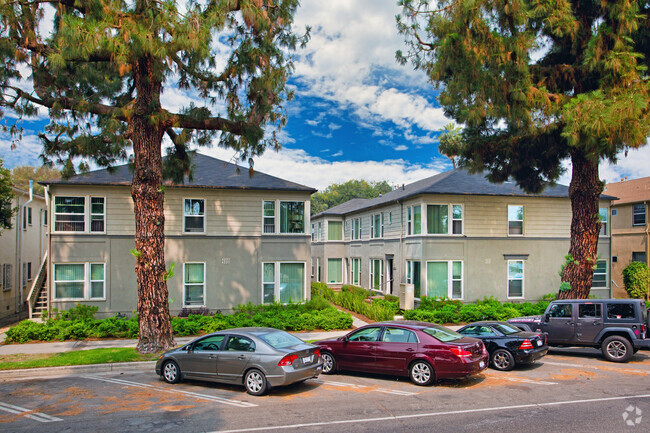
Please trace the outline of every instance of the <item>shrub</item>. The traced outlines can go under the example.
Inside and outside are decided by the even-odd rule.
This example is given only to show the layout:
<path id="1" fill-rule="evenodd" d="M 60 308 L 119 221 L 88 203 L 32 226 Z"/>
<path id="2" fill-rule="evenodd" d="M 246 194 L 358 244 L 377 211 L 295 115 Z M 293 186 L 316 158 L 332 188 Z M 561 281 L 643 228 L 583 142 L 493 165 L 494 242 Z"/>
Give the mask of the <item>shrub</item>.
<path id="1" fill-rule="evenodd" d="M 648 297 L 648 286 L 650 283 L 650 270 L 645 263 L 637 262 L 632 262 L 623 269 L 623 280 L 625 289 L 630 297 L 640 299 Z"/>
<path id="2" fill-rule="evenodd" d="M 178 317 L 188 317 L 191 315 L 196 315 L 211 316 L 212 314 L 208 308 L 204 307 L 199 307 L 201 308 L 182 308 L 178 315 Z"/>

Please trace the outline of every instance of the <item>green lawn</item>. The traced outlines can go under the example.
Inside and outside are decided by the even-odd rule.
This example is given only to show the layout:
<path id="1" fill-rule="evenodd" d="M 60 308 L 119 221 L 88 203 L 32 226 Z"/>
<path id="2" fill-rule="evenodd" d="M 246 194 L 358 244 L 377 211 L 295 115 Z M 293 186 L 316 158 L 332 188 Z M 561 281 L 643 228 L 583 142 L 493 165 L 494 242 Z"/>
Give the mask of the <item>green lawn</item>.
<path id="1" fill-rule="evenodd" d="M 156 360 L 160 354 L 153 354 L 143 355 L 137 352 L 135 348 L 98 348 L 100 349 L 81 350 L 70 352 L 47 354 L 37 354 L 29 355 L 21 354 L 0 356 L 0 370 L 20 369 L 48 367 L 111 363 L 126 362 L 149 361 Z"/>

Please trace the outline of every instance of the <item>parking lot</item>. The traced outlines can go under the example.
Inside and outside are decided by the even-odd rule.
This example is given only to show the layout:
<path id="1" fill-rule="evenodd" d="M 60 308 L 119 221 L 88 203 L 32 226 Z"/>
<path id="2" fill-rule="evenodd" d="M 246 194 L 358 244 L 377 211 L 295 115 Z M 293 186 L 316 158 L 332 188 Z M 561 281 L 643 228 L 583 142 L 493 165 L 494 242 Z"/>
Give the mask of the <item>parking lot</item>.
<path id="1" fill-rule="evenodd" d="M 465 431 L 480 427 L 484 432 L 514 428 L 531 431 L 554 431 L 559 422 L 569 431 L 650 431 L 650 352 L 638 352 L 628 364 L 617 364 L 604 361 L 597 351 L 590 349 L 553 349 L 541 362 L 509 372 L 500 372 L 490 369 L 475 377 L 463 380 L 444 380 L 431 387 L 417 387 L 404 378 L 351 373 L 324 376 L 287 387 L 273 389 L 269 395 L 262 397 L 249 396 L 240 387 L 190 381 L 175 385 L 165 383 L 151 371 L 128 373 L 102 373 L 29 380 L 11 380 L 0 383 L 0 430 L 5 431 L 131 431 L 266 431 L 279 430 L 312 431 L 403 431 L 433 431 Z"/>

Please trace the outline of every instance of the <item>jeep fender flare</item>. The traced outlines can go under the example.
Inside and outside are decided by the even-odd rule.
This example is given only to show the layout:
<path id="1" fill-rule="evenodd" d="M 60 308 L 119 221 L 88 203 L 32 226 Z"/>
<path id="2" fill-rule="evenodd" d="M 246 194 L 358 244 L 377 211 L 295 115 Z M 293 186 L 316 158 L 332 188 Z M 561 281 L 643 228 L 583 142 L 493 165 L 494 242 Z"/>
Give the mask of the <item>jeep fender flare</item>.
<path id="1" fill-rule="evenodd" d="M 632 331 L 628 328 L 616 327 L 609 327 L 602 330 L 595 339 L 593 343 L 597 343 L 600 345 L 604 339 L 611 335 L 621 335 L 627 337 L 631 345 L 636 338 Z"/>

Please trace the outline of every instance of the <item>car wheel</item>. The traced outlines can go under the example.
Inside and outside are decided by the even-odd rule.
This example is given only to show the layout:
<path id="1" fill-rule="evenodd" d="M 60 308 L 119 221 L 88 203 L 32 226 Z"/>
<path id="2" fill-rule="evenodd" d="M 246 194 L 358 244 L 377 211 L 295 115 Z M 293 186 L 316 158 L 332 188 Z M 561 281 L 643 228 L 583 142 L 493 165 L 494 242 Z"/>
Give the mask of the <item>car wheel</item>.
<path id="1" fill-rule="evenodd" d="M 256 369 L 252 369 L 247 372 L 244 379 L 244 385 L 248 393 L 252 395 L 259 396 L 263 395 L 267 392 L 268 384 L 265 375 L 260 371 Z"/>
<path id="2" fill-rule="evenodd" d="M 633 349 L 629 340 L 624 337 L 615 335 L 606 338 L 603 342 L 601 350 L 604 356 L 608 361 L 617 362 L 627 362 L 633 355 Z"/>
<path id="3" fill-rule="evenodd" d="M 321 353 L 321 357 L 323 362 L 323 371 L 322 369 L 323 374 L 332 374 L 337 371 L 336 370 L 336 361 L 334 357 L 330 352 L 324 351 Z"/>
<path id="4" fill-rule="evenodd" d="M 166 361 L 162 368 L 162 376 L 164 380 L 168 383 L 173 384 L 180 382 L 180 370 L 176 362 L 172 361 Z"/>
<path id="5" fill-rule="evenodd" d="M 515 360 L 511 353 L 508 350 L 500 349 L 495 351 L 492 355 L 491 360 L 491 365 L 494 369 L 502 371 L 509 371 L 513 369 L 515 365 Z"/>
<path id="6" fill-rule="evenodd" d="M 435 374 L 433 369 L 429 363 L 425 361 L 415 361 L 410 367 L 409 374 L 411 381 L 415 384 L 419 386 L 427 386 L 433 383 L 435 379 Z"/>

